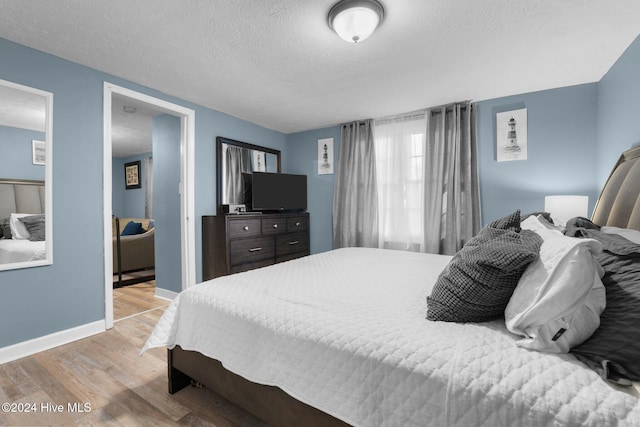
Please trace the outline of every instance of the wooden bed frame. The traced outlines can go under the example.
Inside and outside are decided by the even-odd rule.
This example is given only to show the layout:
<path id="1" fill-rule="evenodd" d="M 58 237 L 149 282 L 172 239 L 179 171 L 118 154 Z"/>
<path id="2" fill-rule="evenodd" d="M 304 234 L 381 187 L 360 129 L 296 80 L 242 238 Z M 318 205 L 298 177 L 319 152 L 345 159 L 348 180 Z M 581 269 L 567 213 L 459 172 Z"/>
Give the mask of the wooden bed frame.
<path id="1" fill-rule="evenodd" d="M 190 384 L 192 380 L 204 385 L 261 419 L 271 424 L 279 426 L 344 426 L 349 425 L 334 417 L 295 399 L 277 387 L 257 384 L 247 380 L 225 369 L 220 362 L 193 351 L 186 351 L 177 346 L 168 352 L 169 393 L 175 393 Z M 615 226 L 640 230 L 640 154 L 640 146 L 624 152 L 615 166 L 607 181 L 597 202 L 592 217 L 593 222 L 601 226 Z"/>
<path id="2" fill-rule="evenodd" d="M 261 419 L 275 426 L 303 426 L 307 427 L 324 426 L 348 426 L 348 424 L 321 411 L 295 399 L 277 387 L 258 384 L 250 381 L 225 369 L 220 362 L 193 351 L 186 351 L 178 346 L 168 352 L 169 393 L 174 393 L 191 384 L 192 379 L 221 395 L 232 402 Z"/>

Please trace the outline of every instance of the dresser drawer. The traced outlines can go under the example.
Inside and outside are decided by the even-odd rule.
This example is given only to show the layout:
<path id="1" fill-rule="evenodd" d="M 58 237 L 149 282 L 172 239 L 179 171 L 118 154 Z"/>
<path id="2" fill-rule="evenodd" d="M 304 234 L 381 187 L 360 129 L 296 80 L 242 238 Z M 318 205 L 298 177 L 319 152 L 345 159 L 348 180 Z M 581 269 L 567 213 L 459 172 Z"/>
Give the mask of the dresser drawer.
<path id="1" fill-rule="evenodd" d="M 261 236 L 261 219 L 248 219 L 239 217 L 241 218 L 236 219 L 236 218 L 228 220 L 228 235 L 229 239 L 232 239 L 240 237 L 246 237 Z"/>
<path id="2" fill-rule="evenodd" d="M 308 252 L 309 248 L 308 234 L 304 232 L 300 233 L 290 234 L 282 236 L 278 236 L 276 239 L 276 253 L 278 257 L 289 254 L 299 252 Z"/>
<path id="3" fill-rule="evenodd" d="M 203 280 L 208 280 L 213 278 L 243 271 L 250 270 L 309 255 L 310 251 L 310 241 L 309 232 L 310 224 L 309 214 L 304 212 L 259 213 L 216 215 L 206 215 L 202 217 L 202 248 Z"/>
<path id="4" fill-rule="evenodd" d="M 262 230 L 262 235 L 268 235 L 285 233 L 287 230 L 287 218 L 266 218 L 261 220 Z"/>
<path id="5" fill-rule="evenodd" d="M 299 217 L 293 217 L 287 218 L 287 231 L 289 232 L 306 231 L 308 228 L 308 216 L 301 216 Z"/>
<path id="6" fill-rule="evenodd" d="M 231 240 L 229 243 L 230 248 L 229 253 L 230 264 L 235 265 L 244 263 L 257 261 L 269 258 L 273 258 L 275 255 L 274 237 L 262 237 L 264 238 L 248 239 L 243 239 Z"/>

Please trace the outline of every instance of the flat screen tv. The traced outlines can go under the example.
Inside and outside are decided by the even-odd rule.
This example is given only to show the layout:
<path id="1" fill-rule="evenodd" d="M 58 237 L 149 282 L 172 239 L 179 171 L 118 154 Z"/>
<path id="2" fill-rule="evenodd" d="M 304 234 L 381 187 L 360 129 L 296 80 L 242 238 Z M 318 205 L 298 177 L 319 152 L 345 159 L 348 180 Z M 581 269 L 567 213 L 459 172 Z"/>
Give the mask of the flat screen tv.
<path id="1" fill-rule="evenodd" d="M 307 209 L 307 179 L 306 175 L 256 172 L 252 173 L 251 198 L 251 209 L 254 211 L 303 211 Z"/>

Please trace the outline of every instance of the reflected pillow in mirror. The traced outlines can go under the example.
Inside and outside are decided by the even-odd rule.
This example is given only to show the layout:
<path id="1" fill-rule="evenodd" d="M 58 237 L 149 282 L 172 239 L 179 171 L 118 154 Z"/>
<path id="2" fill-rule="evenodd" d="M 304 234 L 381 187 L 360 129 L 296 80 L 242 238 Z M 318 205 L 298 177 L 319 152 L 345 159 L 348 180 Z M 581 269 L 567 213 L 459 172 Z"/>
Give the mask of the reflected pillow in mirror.
<path id="1" fill-rule="evenodd" d="M 9 218 L 5 218 L 0 220 L 0 239 L 11 239 L 12 237 L 10 227 Z"/>
<path id="2" fill-rule="evenodd" d="M 19 218 L 19 222 L 23 223 L 29 234 L 30 235 L 29 240 L 32 241 L 45 241 L 45 216 L 42 214 L 38 215 L 34 215 L 26 216 Z"/>
<path id="3" fill-rule="evenodd" d="M 9 220 L 12 239 L 17 240 L 27 240 L 30 238 L 30 234 L 24 224 L 20 221 L 20 217 L 21 218 L 34 215 L 35 214 L 16 213 L 12 213 Z"/>

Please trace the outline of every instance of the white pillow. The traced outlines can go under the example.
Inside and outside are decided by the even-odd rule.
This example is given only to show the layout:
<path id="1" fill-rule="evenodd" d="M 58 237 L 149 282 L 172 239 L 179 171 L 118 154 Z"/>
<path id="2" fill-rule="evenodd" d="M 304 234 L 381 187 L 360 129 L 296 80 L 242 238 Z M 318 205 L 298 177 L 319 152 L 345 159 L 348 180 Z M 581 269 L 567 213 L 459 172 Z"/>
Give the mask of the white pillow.
<path id="1" fill-rule="evenodd" d="M 628 240 L 632 241 L 633 243 L 640 244 L 640 231 L 636 230 L 616 227 L 608 226 L 601 227 L 601 231 L 608 234 L 616 234 L 620 235 Z"/>
<path id="2" fill-rule="evenodd" d="M 598 327 L 600 322 L 600 316 L 606 304 L 606 292 L 600 279 L 604 272 L 593 256 L 602 250 L 599 242 L 593 239 L 583 239 L 567 237 L 550 225 L 541 217 L 530 217 L 521 223 L 522 228 L 532 230 L 541 236 L 543 240 L 539 258 L 529 265 L 520 280 L 505 310 L 505 321 L 508 331 L 525 337 L 515 343 L 521 347 L 555 353 L 564 353 L 588 339 Z"/>
<path id="3" fill-rule="evenodd" d="M 12 239 L 17 240 L 29 240 L 30 234 L 23 223 L 18 219 L 27 216 L 31 216 L 34 214 L 11 213 L 9 223 L 12 236 Z"/>

